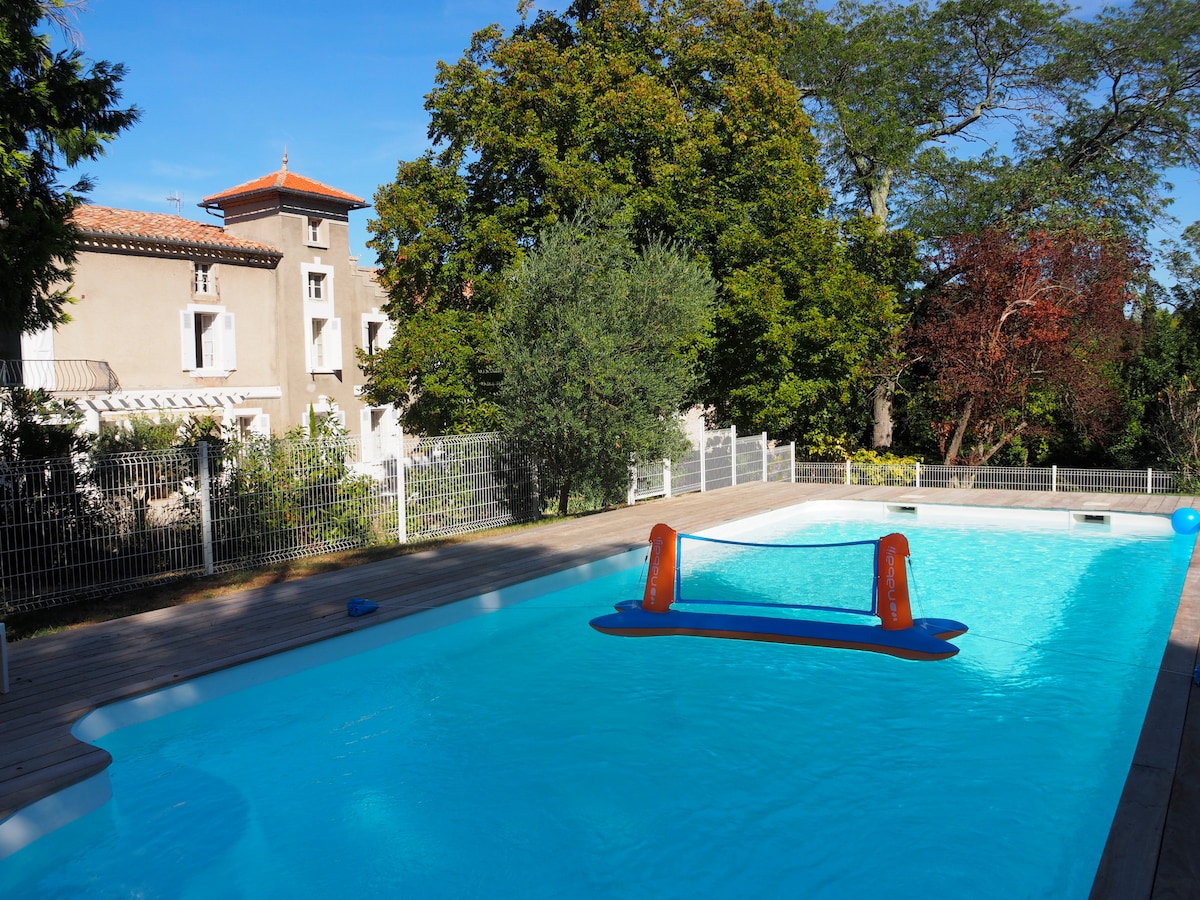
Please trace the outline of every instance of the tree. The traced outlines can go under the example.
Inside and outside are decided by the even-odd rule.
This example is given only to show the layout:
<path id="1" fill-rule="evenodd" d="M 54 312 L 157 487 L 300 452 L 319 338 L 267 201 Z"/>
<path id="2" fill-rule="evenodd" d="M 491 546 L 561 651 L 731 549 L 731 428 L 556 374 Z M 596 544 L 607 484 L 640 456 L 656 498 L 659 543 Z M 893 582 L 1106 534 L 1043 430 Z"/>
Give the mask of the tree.
<path id="1" fill-rule="evenodd" d="M 485 318 L 504 289 L 503 272 L 527 253 L 540 232 L 596 199 L 618 197 L 629 210 L 635 242 L 660 234 L 698 254 L 720 283 L 720 315 L 693 400 L 711 404 L 721 423 L 803 438 L 829 427 L 838 441 L 854 441 L 867 391 L 864 363 L 880 339 L 859 329 L 894 328 L 890 296 L 854 271 L 835 224 L 823 218 L 828 198 L 821 189 L 810 120 L 800 107 L 795 87 L 778 72 L 787 28 L 765 0 L 578 0 L 562 15 L 544 12 L 507 34 L 495 26 L 476 33 L 467 54 L 454 65 L 441 65 L 427 103 L 435 147 L 417 161 L 400 163 L 396 182 L 379 189 L 372 231 L 397 333 L 392 343 L 367 369 L 371 402 L 400 404 L 408 427 L 450 430 L 481 424 L 495 411 L 487 396 L 495 375 L 486 331 L 470 325 Z M 788 353 L 793 341 L 812 347 L 849 329 L 847 353 Z M 806 368 L 817 358 L 825 369 L 814 374 Z M 463 336 L 455 350 L 442 335 Z"/>
<path id="2" fill-rule="evenodd" d="M 920 179 L 947 155 L 947 139 L 979 140 L 982 124 L 1040 108 L 1045 87 L 1042 67 L 1058 44 L 1058 26 L 1069 7 L 1044 0 L 950 0 L 931 6 L 926 1 L 867 3 L 842 0 L 830 11 L 820 10 L 813 0 L 789 0 L 783 7 L 795 25 L 793 43 L 787 58 L 787 71 L 797 83 L 806 106 L 820 126 L 833 182 L 853 209 L 865 208 L 882 229 L 888 226 L 894 192 L 913 179 Z"/>
<path id="3" fill-rule="evenodd" d="M 1041 113 L 1016 121 L 1011 155 L 995 153 L 957 165 L 946 164 L 921 195 L 927 227 L 942 235 L 974 230 L 1001 222 L 1012 228 L 1041 227 L 1079 228 L 1100 221 L 1103 228 L 1120 227 L 1128 238 L 1144 244 L 1148 227 L 1166 216 L 1171 201 L 1166 173 L 1175 168 L 1200 166 L 1200 7 L 1189 0 L 1135 0 L 1127 6 L 1110 6 L 1092 20 L 1071 20 L 1061 29 L 1061 49 L 1041 67 L 1052 101 Z"/>
<path id="4" fill-rule="evenodd" d="M 6 0 L 0 18 L 0 169 L 0 259 L 5 275 L 0 281 L 0 339 L 8 344 L 0 349 L 0 357 L 12 355 L 20 333 L 40 330 L 63 320 L 69 292 L 62 285 L 70 280 L 77 233 L 71 221 L 72 211 L 92 185 L 85 176 L 68 188 L 58 184 L 62 171 L 102 155 L 105 145 L 138 119 L 136 108 L 116 109 L 124 67 L 106 62 L 85 63 L 79 50 L 53 51 L 50 36 L 35 30 L 44 18 L 64 26 L 67 12 L 80 5 L 63 0 Z"/>
<path id="5" fill-rule="evenodd" d="M 1114 430 L 1119 401 L 1115 374 L 1130 335 L 1124 313 L 1139 260 L 1127 243 L 1116 237 L 1101 239 L 1086 233 L 1016 233 L 996 230 L 950 239 L 939 261 L 944 274 L 912 336 L 913 353 L 928 359 L 929 382 L 926 388 L 934 433 L 947 466 L 963 460 L 972 466 L 986 463 L 1015 440 L 1051 433 L 1056 419 L 1066 419 L 1083 438 L 1100 438 Z"/>
<path id="6" fill-rule="evenodd" d="M 1043 0 L 949 0 L 931 7 L 926 1 L 867 3 L 842 0 L 830 11 L 819 9 L 813 0 L 787 0 L 782 9 L 795 26 L 785 64 L 824 140 L 823 156 L 832 187 L 847 208 L 866 217 L 859 230 L 872 224 L 878 241 L 886 240 L 897 193 L 914 183 L 918 188 L 952 162 L 947 143 L 956 139 L 960 148 L 980 137 L 982 125 L 995 118 L 1016 115 L 1039 107 L 1044 89 L 1041 66 L 1057 43 L 1057 26 L 1068 7 Z M 893 400 L 902 374 L 911 364 L 895 345 L 879 360 L 872 397 L 872 447 L 890 448 L 893 434 Z M 903 206 L 901 219 L 922 236 L 920 207 Z M 916 242 L 903 232 L 891 249 L 915 254 Z M 900 301 L 907 299 L 909 283 L 892 283 Z M 893 262 L 902 269 L 911 269 L 913 256 Z"/>
<path id="7" fill-rule="evenodd" d="M 1168 270 L 1175 282 L 1165 291 L 1156 284 L 1138 311 L 1141 343 L 1122 376 L 1129 425 L 1115 450 L 1125 465 L 1167 465 L 1193 478 L 1200 477 L 1200 364 L 1200 223 L 1195 223 L 1183 232 L 1183 244 L 1170 252 Z"/>
<path id="8" fill-rule="evenodd" d="M 496 318 L 496 358 L 504 377 L 498 394 L 506 431 L 538 461 L 542 488 L 557 492 L 559 513 L 565 515 L 572 490 L 587 486 L 608 502 L 624 496 L 631 461 L 673 457 L 683 444 L 678 410 L 699 376 L 695 348 L 710 314 L 717 289 L 705 266 L 689 260 L 678 248 L 655 238 L 636 252 L 630 227 L 609 204 L 586 208 L 543 232 L 534 250 L 510 271 L 511 286 L 500 301 Z"/>

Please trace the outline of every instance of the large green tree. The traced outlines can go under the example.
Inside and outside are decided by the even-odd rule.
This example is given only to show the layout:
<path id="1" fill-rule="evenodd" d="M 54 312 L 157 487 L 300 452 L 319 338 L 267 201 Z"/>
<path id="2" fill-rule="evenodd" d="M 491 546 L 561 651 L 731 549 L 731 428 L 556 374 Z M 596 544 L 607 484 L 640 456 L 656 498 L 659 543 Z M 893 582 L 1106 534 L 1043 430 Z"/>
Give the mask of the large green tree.
<path id="1" fill-rule="evenodd" d="M 1190 0 L 1135 0 L 1127 5 L 1108 7 L 1092 19 L 1070 19 L 1060 27 L 1060 48 L 1042 67 L 1042 79 L 1052 101 L 1037 114 L 1016 120 L 1011 150 L 945 164 L 938 176 L 926 181 L 921 195 L 923 221 L 932 233 L 949 236 L 1002 222 L 1009 227 L 1074 229 L 1098 224 L 1100 232 L 1120 227 L 1127 239 L 1146 245 L 1149 228 L 1167 216 L 1171 202 L 1170 171 L 1200 169 L 1200 6 Z"/>
<path id="2" fill-rule="evenodd" d="M 63 320 L 76 244 L 77 233 L 71 222 L 72 211 L 92 184 L 83 176 L 70 186 L 59 184 L 65 170 L 102 155 L 105 145 L 137 120 L 136 108 L 118 109 L 123 66 L 106 62 L 86 63 L 78 49 L 55 50 L 44 26 L 63 26 L 71 38 L 69 14 L 81 5 L 64 0 L 6 0 L 0 12 L 0 263 L 3 269 L 0 290 L 0 358 L 19 356 L 19 334 L 44 328 Z"/>
<path id="3" fill-rule="evenodd" d="M 831 9 L 820 9 L 814 0 L 785 0 L 782 8 L 795 25 L 785 67 L 798 86 L 805 105 L 819 125 L 831 182 L 848 207 L 864 211 L 882 227 L 888 226 L 898 192 L 913 181 L 920 183 L 958 149 L 980 140 L 986 124 L 1000 116 L 1023 115 L 1048 103 L 1045 64 L 1062 44 L 1061 23 L 1070 7 L 1050 0 L 946 0 L 942 3 L 841 0 Z M 901 202 L 901 219 L 908 225 L 920 213 Z"/>
<path id="4" fill-rule="evenodd" d="M 496 304 L 506 267 L 521 260 L 540 231 L 596 198 L 617 197 L 629 208 L 636 240 L 658 233 L 697 252 L 721 284 L 717 323 L 705 361 L 705 374 L 692 399 L 710 403 L 719 422 L 824 443 L 853 440 L 870 383 L 864 374 L 882 330 L 895 329 L 891 294 L 854 267 L 834 224 L 824 218 L 828 198 L 821 188 L 811 123 L 779 66 L 788 31 L 771 3 L 756 0 L 579 0 L 561 14 L 544 12 L 507 34 L 495 26 L 476 33 L 467 54 L 454 65 L 441 64 L 427 105 L 434 148 L 416 161 L 400 163 L 397 179 L 377 192 L 373 236 L 398 333 L 389 350 L 368 362 L 369 392 L 375 402 L 400 404 L 408 427 L 431 432 L 499 422 L 488 388 L 496 369 L 485 333 L 470 326 Z M 832 352 L 819 351 L 831 334 L 841 346 Z"/>
<path id="5" fill-rule="evenodd" d="M 819 126 L 828 180 L 843 209 L 859 220 L 851 226 L 872 245 L 877 259 L 884 252 L 898 279 L 888 282 L 903 302 L 911 284 L 918 237 L 923 237 L 920 207 L 905 202 L 911 188 L 922 189 L 985 131 L 983 127 L 996 118 L 1024 114 L 1046 103 L 1044 64 L 1061 41 L 1058 26 L 1068 7 L 1048 0 L 946 0 L 942 3 L 840 0 L 832 9 L 821 9 L 814 0 L 785 0 L 781 8 L 794 26 L 784 68 L 795 81 L 804 104 Z M 890 448 L 893 437 L 893 400 L 910 359 L 895 345 L 875 365 L 877 380 L 872 395 L 872 446 Z M 898 219 L 902 230 L 891 230 Z"/>
<path id="6" fill-rule="evenodd" d="M 1183 231 L 1182 242 L 1169 256 L 1167 270 L 1172 282 L 1169 288 L 1154 287 L 1136 313 L 1141 338 L 1139 350 L 1125 370 L 1123 381 L 1128 417 L 1127 431 L 1113 449 L 1117 461 L 1126 466 L 1166 465 L 1195 479 L 1200 478 L 1200 222 Z"/>
<path id="7" fill-rule="evenodd" d="M 533 251 L 509 272 L 509 285 L 498 305 L 496 317 L 496 360 L 503 377 L 498 396 L 506 431 L 540 461 L 539 475 L 543 490 L 557 494 L 559 514 L 566 514 L 571 491 L 583 488 L 609 503 L 624 496 L 631 461 L 671 457 L 683 444 L 678 411 L 699 376 L 695 347 L 709 320 L 717 289 L 705 266 L 692 261 L 677 248 L 654 239 L 637 251 L 629 225 L 610 204 L 585 209 L 545 230 Z"/>

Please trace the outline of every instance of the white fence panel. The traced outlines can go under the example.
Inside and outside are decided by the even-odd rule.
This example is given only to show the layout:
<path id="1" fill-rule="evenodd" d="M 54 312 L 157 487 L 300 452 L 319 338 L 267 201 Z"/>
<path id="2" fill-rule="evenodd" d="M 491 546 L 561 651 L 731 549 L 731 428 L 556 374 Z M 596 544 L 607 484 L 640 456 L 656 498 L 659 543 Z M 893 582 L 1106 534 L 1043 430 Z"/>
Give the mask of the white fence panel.
<path id="1" fill-rule="evenodd" d="M 246 568 L 275 561 L 383 543 L 437 537 L 536 519 L 542 506 L 535 463 L 498 434 L 416 438 L 397 435 L 368 437 L 366 446 L 348 438 L 258 439 L 219 450 L 203 445 L 190 449 L 0 464 L 0 612 L 20 612 L 202 573 Z M 732 428 L 704 433 L 698 446 L 675 461 L 658 460 L 637 467 L 631 472 L 630 501 L 707 490 L 754 481 L 1074 492 L 1179 492 L 1182 482 L 1171 472 L 998 467 L 951 467 L 919 464 L 867 465 L 845 462 L 796 462 L 794 445 L 773 445 L 765 435 L 739 437 Z"/>

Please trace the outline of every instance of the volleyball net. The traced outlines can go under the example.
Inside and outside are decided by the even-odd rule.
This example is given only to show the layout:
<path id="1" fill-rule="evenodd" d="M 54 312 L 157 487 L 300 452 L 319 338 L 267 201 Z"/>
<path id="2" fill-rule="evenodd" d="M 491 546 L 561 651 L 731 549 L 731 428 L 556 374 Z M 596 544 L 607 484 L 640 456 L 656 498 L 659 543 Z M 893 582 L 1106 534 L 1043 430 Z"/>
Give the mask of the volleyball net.
<path id="1" fill-rule="evenodd" d="M 653 529 L 643 609 L 664 612 L 673 605 L 684 608 L 694 606 L 757 607 L 753 614 L 805 616 L 807 611 L 879 616 L 887 627 L 906 627 L 911 624 L 904 567 L 909 548 L 902 535 L 889 535 L 879 539 L 820 544 L 776 544 L 734 541 L 680 533 L 662 524 Z"/>

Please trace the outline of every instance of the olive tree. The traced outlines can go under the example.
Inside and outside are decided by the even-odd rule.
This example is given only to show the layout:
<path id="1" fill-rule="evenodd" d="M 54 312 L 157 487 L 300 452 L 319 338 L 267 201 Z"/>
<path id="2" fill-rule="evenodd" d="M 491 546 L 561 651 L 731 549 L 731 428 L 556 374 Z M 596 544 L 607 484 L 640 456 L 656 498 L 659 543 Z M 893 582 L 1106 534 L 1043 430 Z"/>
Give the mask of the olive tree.
<path id="1" fill-rule="evenodd" d="M 683 447 L 679 409 L 698 376 L 697 354 L 715 298 L 715 284 L 704 266 L 690 260 L 679 248 L 656 238 L 637 249 L 626 220 L 610 203 L 584 207 L 579 213 L 544 230 L 532 252 L 508 272 L 495 319 L 496 358 L 503 377 L 498 393 L 505 431 L 537 458 L 543 490 L 557 492 L 559 513 L 565 515 L 571 491 L 584 487 L 609 502 L 623 495 L 631 460 L 670 457 Z"/>

